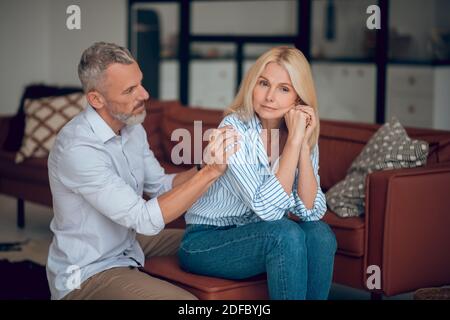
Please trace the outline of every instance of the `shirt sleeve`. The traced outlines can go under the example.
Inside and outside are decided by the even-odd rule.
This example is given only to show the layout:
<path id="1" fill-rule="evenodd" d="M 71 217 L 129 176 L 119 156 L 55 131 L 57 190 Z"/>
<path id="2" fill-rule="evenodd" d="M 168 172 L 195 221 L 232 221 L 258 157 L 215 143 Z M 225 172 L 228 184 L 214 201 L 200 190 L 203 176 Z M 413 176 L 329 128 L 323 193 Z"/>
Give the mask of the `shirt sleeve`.
<path id="1" fill-rule="evenodd" d="M 164 169 L 157 160 L 149 146 L 146 134 L 143 128 L 144 142 L 144 192 L 148 193 L 152 198 L 160 195 L 172 189 L 173 180 L 176 174 L 166 174 Z"/>
<path id="2" fill-rule="evenodd" d="M 156 198 L 146 201 L 141 197 L 119 176 L 115 172 L 108 154 L 100 148 L 89 145 L 78 145 L 65 150 L 58 162 L 57 173 L 58 177 L 62 184 L 75 193 L 81 196 L 94 208 L 102 214 L 110 219 L 123 226 L 134 229 L 139 233 L 147 235 L 153 235 L 159 233 L 164 227 L 164 222 L 158 202 Z"/>
<path id="3" fill-rule="evenodd" d="M 317 189 L 317 193 L 311 209 L 308 209 L 304 204 L 298 194 L 298 179 L 301 172 L 296 175 L 293 188 L 293 195 L 295 202 L 295 206 L 291 210 L 292 213 L 298 216 L 304 221 L 313 221 L 320 220 L 326 212 L 327 209 L 325 196 L 320 186 L 320 178 L 318 173 L 319 167 L 319 149 L 317 144 L 312 151 L 311 158 L 312 164 L 315 177 L 317 181 L 318 188 Z"/>
<path id="4" fill-rule="evenodd" d="M 238 152 L 230 157 L 226 173 L 223 177 L 228 180 L 234 190 L 233 193 L 248 207 L 263 220 L 269 221 L 281 219 L 289 208 L 294 206 L 294 198 L 292 194 L 288 195 L 275 175 L 267 170 L 262 170 L 253 149 L 255 137 L 248 133 L 240 132 L 241 136 L 241 146 Z M 225 122 L 222 125 L 233 124 Z"/>

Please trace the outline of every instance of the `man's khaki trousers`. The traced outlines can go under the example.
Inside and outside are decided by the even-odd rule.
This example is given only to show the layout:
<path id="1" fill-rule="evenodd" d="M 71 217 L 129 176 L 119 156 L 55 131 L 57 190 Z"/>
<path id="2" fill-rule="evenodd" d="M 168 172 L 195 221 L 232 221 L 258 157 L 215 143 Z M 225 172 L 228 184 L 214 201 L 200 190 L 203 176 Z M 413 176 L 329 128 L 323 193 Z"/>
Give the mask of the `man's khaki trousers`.
<path id="1" fill-rule="evenodd" d="M 166 281 L 151 276 L 141 271 L 137 268 L 125 267 L 112 268 L 96 274 L 82 283 L 80 289 L 76 289 L 68 294 L 63 299 L 68 300 L 95 299 L 108 300 L 116 299 L 127 300 L 152 300 L 156 299 L 167 300 L 188 300 L 197 299 L 192 294 Z M 176 229 L 167 229 L 161 231 L 158 235 L 150 236 L 138 235 L 137 238 L 147 259 L 153 256 L 176 255 L 184 230 Z"/>

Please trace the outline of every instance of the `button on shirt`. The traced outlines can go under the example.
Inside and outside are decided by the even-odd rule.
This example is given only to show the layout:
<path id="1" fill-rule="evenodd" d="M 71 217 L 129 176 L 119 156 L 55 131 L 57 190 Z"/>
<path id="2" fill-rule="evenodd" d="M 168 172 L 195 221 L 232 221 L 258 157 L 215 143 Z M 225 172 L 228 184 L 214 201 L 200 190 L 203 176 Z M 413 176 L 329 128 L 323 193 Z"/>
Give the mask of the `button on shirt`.
<path id="1" fill-rule="evenodd" d="M 142 125 L 125 126 L 118 136 L 89 104 L 86 109 L 69 122 L 59 133 L 48 159 L 49 180 L 53 198 L 54 217 L 51 222 L 50 227 L 54 235 L 49 251 L 47 266 L 47 273 L 52 299 L 61 299 L 85 280 L 97 273 L 113 267 L 144 265 L 144 254 L 136 239 L 136 233 L 151 235 L 159 233 L 164 227 L 163 217 L 156 197 L 172 188 L 173 175 L 166 174 L 149 148 L 146 133 Z M 152 199 L 146 202 L 142 197 L 144 192 L 148 193 Z"/>
<path id="2" fill-rule="evenodd" d="M 256 114 L 248 121 L 243 121 L 234 113 L 225 117 L 219 127 L 230 125 L 238 131 L 241 137 L 240 150 L 230 157 L 227 170 L 186 213 L 186 224 L 203 224 L 220 226 L 239 225 L 261 221 L 279 220 L 290 212 L 304 221 L 320 220 L 326 212 L 326 203 L 325 196 L 320 187 L 320 178 L 318 173 L 319 165 L 319 149 L 317 144 L 313 149 L 311 156 L 313 171 L 318 184 L 317 192 L 312 208 L 308 209 L 299 196 L 297 188 L 299 172 L 296 170 L 292 191 L 288 196 L 275 174 L 279 157 L 271 166 L 261 138 L 262 125 Z"/>

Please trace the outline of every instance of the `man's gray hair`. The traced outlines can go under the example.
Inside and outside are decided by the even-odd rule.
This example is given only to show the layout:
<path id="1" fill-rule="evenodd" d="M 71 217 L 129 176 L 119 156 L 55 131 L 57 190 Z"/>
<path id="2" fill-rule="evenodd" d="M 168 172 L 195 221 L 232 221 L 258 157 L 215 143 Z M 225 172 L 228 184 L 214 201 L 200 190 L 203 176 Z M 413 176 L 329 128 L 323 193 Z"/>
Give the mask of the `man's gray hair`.
<path id="1" fill-rule="evenodd" d="M 81 57 L 78 67 L 78 75 L 85 93 L 98 88 L 99 83 L 102 79 L 103 73 L 108 67 L 110 65 L 114 63 L 126 64 L 127 65 L 132 64 L 135 60 L 127 48 L 118 45 L 113 43 L 97 42 L 84 51 Z"/>

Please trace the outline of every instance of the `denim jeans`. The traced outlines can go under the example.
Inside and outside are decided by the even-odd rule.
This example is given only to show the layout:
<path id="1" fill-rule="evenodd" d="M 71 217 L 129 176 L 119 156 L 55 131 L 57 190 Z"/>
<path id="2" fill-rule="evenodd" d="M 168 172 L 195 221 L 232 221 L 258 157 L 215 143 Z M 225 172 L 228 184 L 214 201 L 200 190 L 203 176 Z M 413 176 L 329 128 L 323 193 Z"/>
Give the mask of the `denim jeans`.
<path id="1" fill-rule="evenodd" d="M 295 300 L 310 299 L 327 299 L 332 280 L 334 257 L 337 245 L 334 234 L 328 225 L 322 221 L 306 222 L 296 222 L 287 218 L 275 221 L 265 221 L 239 226 L 232 226 L 222 227 L 203 225 L 188 225 L 178 253 L 181 266 L 184 270 L 192 273 L 229 279 L 243 279 L 266 272 L 267 276 L 269 295 L 271 299 Z"/>

